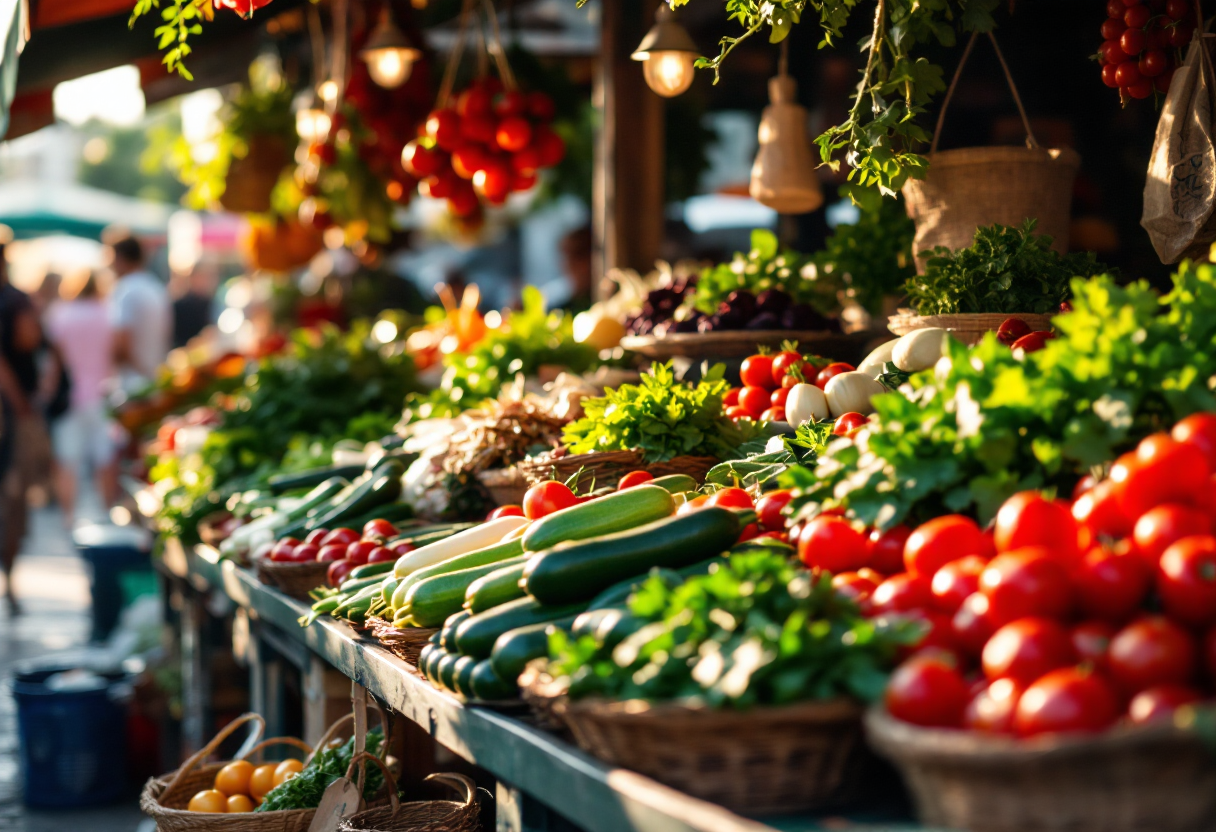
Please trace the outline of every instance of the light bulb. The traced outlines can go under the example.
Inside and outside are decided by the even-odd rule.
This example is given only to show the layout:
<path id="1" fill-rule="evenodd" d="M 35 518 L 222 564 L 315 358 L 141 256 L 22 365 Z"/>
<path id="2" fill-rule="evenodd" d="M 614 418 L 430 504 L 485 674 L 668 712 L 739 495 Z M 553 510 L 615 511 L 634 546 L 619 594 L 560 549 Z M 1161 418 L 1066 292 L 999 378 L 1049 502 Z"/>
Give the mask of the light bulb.
<path id="1" fill-rule="evenodd" d="M 694 67 L 695 53 L 676 51 L 661 51 L 650 53 L 643 63 L 644 78 L 651 90 L 664 97 L 674 97 L 684 92 L 690 87 L 694 77 Z"/>
<path id="2" fill-rule="evenodd" d="M 310 107 L 296 111 L 296 127 L 298 135 L 303 142 L 311 144 L 321 141 L 328 137 L 331 126 L 331 118 L 324 110 Z"/>
<path id="3" fill-rule="evenodd" d="M 417 51 L 407 48 L 385 48 L 366 51 L 360 56 L 366 61 L 371 78 L 379 86 L 386 89 L 391 89 L 401 86 L 409 79 Z"/>

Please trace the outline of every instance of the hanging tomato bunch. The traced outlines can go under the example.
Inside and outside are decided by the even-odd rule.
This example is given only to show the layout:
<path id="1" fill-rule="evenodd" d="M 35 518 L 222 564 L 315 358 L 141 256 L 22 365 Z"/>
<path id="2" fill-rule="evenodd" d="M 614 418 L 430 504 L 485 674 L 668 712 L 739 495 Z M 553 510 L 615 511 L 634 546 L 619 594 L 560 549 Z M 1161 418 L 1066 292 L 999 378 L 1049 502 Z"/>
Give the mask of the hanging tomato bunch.
<path id="1" fill-rule="evenodd" d="M 1123 99 L 1147 99 L 1156 92 L 1167 93 L 1175 70 L 1182 60 L 1182 48 L 1190 43 L 1197 26 L 1191 0 L 1108 0 L 1106 8 L 1108 17 L 1101 27 L 1103 41 L 1097 56 L 1102 67 L 1101 76 L 1107 87 L 1118 88 Z"/>
<path id="2" fill-rule="evenodd" d="M 247 19 L 251 17 L 253 12 L 269 4 L 272 0 L 213 0 L 214 9 L 228 9 L 233 11 L 243 18 Z"/>
<path id="3" fill-rule="evenodd" d="M 401 154 L 405 170 L 420 180 L 419 194 L 447 201 L 451 212 L 462 219 L 478 216 L 484 205 L 501 206 L 512 192 L 526 192 L 536 185 L 538 171 L 557 165 L 565 155 L 565 142 L 549 127 L 554 115 L 554 103 L 545 93 L 505 89 L 499 79 L 487 76 L 479 79 L 455 97 L 455 106 L 441 106 L 431 112 L 417 139 L 408 143 Z"/>

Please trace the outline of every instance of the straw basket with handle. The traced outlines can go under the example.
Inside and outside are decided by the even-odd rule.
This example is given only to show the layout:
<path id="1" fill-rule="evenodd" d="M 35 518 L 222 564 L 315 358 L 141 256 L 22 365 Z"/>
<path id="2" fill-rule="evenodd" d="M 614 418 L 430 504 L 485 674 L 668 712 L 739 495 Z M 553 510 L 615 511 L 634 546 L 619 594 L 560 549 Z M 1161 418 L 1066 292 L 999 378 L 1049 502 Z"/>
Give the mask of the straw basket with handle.
<path id="1" fill-rule="evenodd" d="M 382 761 L 371 755 L 363 753 L 354 756 L 346 775 L 350 779 L 357 763 L 362 767 L 371 762 L 381 767 L 388 787 L 389 805 L 364 810 L 342 821 L 338 827 L 338 832 L 476 832 L 481 828 L 475 783 L 463 775 L 446 773 L 431 774 L 425 779 L 448 786 L 462 795 L 462 801 L 441 800 L 400 803 L 397 796 L 397 785 L 390 771 Z"/>
<path id="2" fill-rule="evenodd" d="M 945 116 L 963 68 L 979 34 L 973 32 L 942 103 L 928 158 L 929 166 L 923 179 L 908 179 L 903 188 L 907 212 L 916 224 L 914 247 L 919 273 L 925 272 L 926 260 L 921 253 L 938 245 L 957 250 L 971 245 L 978 227 L 996 224 L 1020 226 L 1026 218 L 1038 219 L 1037 232 L 1052 236 L 1055 250 L 1065 252 L 1068 244 L 1072 186 L 1081 158 L 1069 148 L 1042 148 L 1035 138 L 1012 76 L 994 37 L 989 34 L 1026 131 L 1026 147 L 977 147 L 937 151 Z"/>
<path id="3" fill-rule="evenodd" d="M 551 479 L 565 481 L 578 473 L 578 489 L 587 489 L 594 483 L 597 488 L 606 486 L 615 487 L 623 475 L 636 470 L 644 470 L 656 477 L 678 474 L 690 475 L 699 482 L 703 482 L 706 475 L 720 460 L 711 456 L 679 456 L 663 462 L 646 463 L 640 452 L 630 450 L 595 452 L 554 458 L 548 457 L 531 458 L 517 464 L 517 468 L 531 485 Z"/>

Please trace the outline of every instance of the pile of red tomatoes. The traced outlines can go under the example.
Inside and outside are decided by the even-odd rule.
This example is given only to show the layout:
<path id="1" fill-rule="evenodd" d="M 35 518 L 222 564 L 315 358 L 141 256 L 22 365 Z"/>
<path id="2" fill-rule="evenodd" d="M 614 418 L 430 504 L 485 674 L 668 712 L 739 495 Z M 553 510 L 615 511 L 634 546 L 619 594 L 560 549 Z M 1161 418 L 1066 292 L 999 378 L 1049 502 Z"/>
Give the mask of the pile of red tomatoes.
<path id="1" fill-rule="evenodd" d="M 914 724 L 1013 736 L 1102 731 L 1121 722 L 1139 724 L 1170 717 L 1178 707 L 1216 695 L 1216 414 L 1196 414 L 1178 423 L 1170 434 L 1154 434 L 1114 462 L 1106 479 L 1081 481 L 1070 501 L 1049 499 L 1037 492 L 1016 493 L 1000 509 L 992 527 L 986 530 L 960 514 L 938 517 L 914 529 L 900 526 L 883 531 L 863 529 L 840 514 L 826 512 L 789 530 L 804 564 L 832 573 L 838 590 L 855 599 L 866 614 L 913 616 L 926 624 L 925 640 L 890 678 L 884 704 L 894 717 Z"/>
<path id="2" fill-rule="evenodd" d="M 1189 0 L 1107 0 L 1108 19 L 1101 26 L 1103 41 L 1097 56 L 1102 66 L 1101 77 L 1107 87 L 1118 88 L 1123 98 L 1146 99 L 1156 92 L 1167 93 L 1175 70 L 1181 59 L 1181 49 L 1191 42 L 1196 27 L 1193 3 Z"/>
<path id="3" fill-rule="evenodd" d="M 724 398 L 723 405 L 727 416 L 733 420 L 746 419 L 770 421 L 786 421 L 785 404 L 791 389 L 798 383 L 812 383 L 822 390 L 833 376 L 855 370 L 853 365 L 843 362 L 829 362 L 816 356 L 805 356 L 791 348 L 774 355 L 758 354 L 746 358 L 741 365 L 740 377 L 744 387 L 731 389 Z"/>
<path id="4" fill-rule="evenodd" d="M 390 542 L 398 533 L 396 527 L 387 520 L 377 519 L 366 523 L 361 531 L 343 527 L 331 530 L 315 529 L 302 541 L 292 537 L 281 538 L 253 555 L 255 560 L 264 557 L 279 563 L 328 563 L 327 582 L 330 587 L 338 587 L 355 568 L 369 563 L 394 562 L 400 557 L 414 550 L 415 546 L 405 541 Z"/>
<path id="5" fill-rule="evenodd" d="M 453 214 L 461 218 L 477 214 L 483 205 L 502 206 L 510 193 L 528 191 L 536 185 L 538 171 L 557 165 L 565 155 L 565 142 L 549 127 L 555 114 L 553 101 L 545 93 L 505 90 L 497 77 L 480 78 L 456 97 L 454 106 L 432 110 L 418 138 L 405 145 L 401 160 L 407 172 L 420 179 L 419 194 L 447 201 Z"/>

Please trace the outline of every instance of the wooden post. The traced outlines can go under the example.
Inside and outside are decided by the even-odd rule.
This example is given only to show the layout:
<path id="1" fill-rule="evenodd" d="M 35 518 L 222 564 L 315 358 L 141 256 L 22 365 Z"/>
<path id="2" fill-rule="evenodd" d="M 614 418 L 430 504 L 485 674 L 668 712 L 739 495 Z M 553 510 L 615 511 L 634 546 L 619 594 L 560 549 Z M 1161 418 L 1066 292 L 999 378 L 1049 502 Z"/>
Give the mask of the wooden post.
<path id="1" fill-rule="evenodd" d="M 646 86 L 641 65 L 630 57 L 652 24 L 657 4 L 652 0 L 610 0 L 601 5 L 601 51 L 593 97 L 602 119 L 597 139 L 593 192 L 594 272 L 597 282 L 612 267 L 634 268 L 643 273 L 653 269 L 663 238 L 665 158 L 663 99 Z"/>

